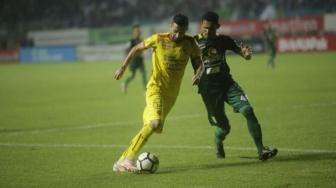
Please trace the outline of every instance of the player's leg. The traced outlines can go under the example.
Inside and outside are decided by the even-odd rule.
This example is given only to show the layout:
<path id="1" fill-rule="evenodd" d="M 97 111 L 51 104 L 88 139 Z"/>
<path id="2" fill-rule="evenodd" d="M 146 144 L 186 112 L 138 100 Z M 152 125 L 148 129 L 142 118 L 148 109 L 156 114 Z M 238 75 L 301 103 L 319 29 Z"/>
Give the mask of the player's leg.
<path id="1" fill-rule="evenodd" d="M 138 153 L 139 153 L 141 149 L 145 144 L 149 138 L 160 126 L 160 117 L 155 116 L 154 106 L 153 104 L 159 104 L 155 106 L 160 106 L 160 101 L 157 101 L 161 98 L 154 98 L 146 96 L 146 106 L 143 115 L 144 122 L 144 126 L 142 128 L 131 141 L 130 145 L 128 147 L 123 153 L 117 162 L 113 165 L 113 170 L 117 172 L 130 171 L 135 168 L 134 167 L 134 162 Z M 152 119 L 154 120 L 149 120 Z"/>
<path id="2" fill-rule="evenodd" d="M 130 67 L 130 73 L 131 73 L 125 80 L 122 84 L 122 92 L 125 94 L 127 94 L 127 91 L 129 83 L 133 80 L 136 74 L 136 67 L 135 69 L 134 65 L 131 64 Z"/>
<path id="3" fill-rule="evenodd" d="M 225 124 L 227 125 L 226 127 L 222 126 L 223 124 L 220 126 L 215 126 L 215 138 L 216 154 L 217 158 L 225 158 L 225 156 L 224 143 L 223 143 L 226 137 L 229 133 L 230 132 L 230 128 L 229 124 Z"/>
<path id="4" fill-rule="evenodd" d="M 225 154 L 224 149 L 223 142 L 225 139 L 226 135 L 228 135 L 230 131 L 230 128 L 229 121 L 225 114 L 224 107 L 224 98 L 223 93 L 219 92 L 207 92 L 201 94 L 208 113 L 208 119 L 211 125 L 215 126 L 215 132 L 214 137 L 215 135 L 216 156 L 219 158 L 225 158 Z"/>
<path id="5" fill-rule="evenodd" d="M 229 104 L 233 107 L 235 111 L 240 112 L 246 119 L 249 132 L 253 139 L 258 151 L 259 157 L 264 154 L 262 153 L 266 151 L 266 150 L 263 144 L 262 137 L 262 133 L 260 125 L 251 105 L 250 104 L 247 97 L 237 83 L 234 83 L 229 89 L 227 93 L 227 100 Z M 277 154 L 277 150 L 275 149 L 267 151 L 270 153 L 270 154 L 268 158 L 272 157 Z M 263 160 L 265 159 L 260 159 Z"/>
<path id="6" fill-rule="evenodd" d="M 125 150 L 120 158 L 113 168 L 114 171 L 134 171 L 135 167 L 131 165 L 127 166 L 129 163 L 133 164 L 136 157 L 149 138 L 154 132 L 161 133 L 166 115 L 168 114 L 174 103 L 175 99 L 171 100 L 165 100 L 161 95 L 151 91 L 148 91 L 146 97 L 146 106 L 143 115 L 144 126 L 136 136 L 132 140 L 128 148 Z M 162 102 L 166 101 L 166 103 Z"/>
<path id="7" fill-rule="evenodd" d="M 123 153 L 119 159 L 114 165 L 113 167 L 113 171 L 118 172 L 132 171 L 136 171 L 136 168 L 134 162 L 136 158 L 136 156 L 143 146 L 147 141 L 154 131 L 152 127 L 149 125 L 144 125 L 137 135 L 132 139 L 130 144 L 129 146 Z"/>
<path id="8" fill-rule="evenodd" d="M 262 138 L 262 134 L 261 130 L 260 125 L 255 115 L 246 95 L 237 83 L 233 83 L 229 88 L 227 92 L 227 101 L 233 108 L 235 112 L 239 112 L 244 115 L 245 119 L 246 117 L 248 129 L 256 145 L 258 152 L 262 152 L 261 151 L 263 147 Z"/>
<path id="9" fill-rule="evenodd" d="M 142 81 L 144 89 L 146 90 L 147 80 L 146 70 L 143 62 L 139 67 L 139 70 L 142 76 Z"/>
<path id="10" fill-rule="evenodd" d="M 272 68 L 275 68 L 275 60 L 276 52 L 276 48 L 277 47 L 273 46 L 271 55 L 271 59 L 272 63 L 271 61 L 272 65 Z"/>
<path id="11" fill-rule="evenodd" d="M 271 56 L 272 53 L 271 44 L 267 43 L 269 44 L 266 44 L 266 49 L 267 59 L 268 57 L 267 62 L 267 68 L 270 67 L 272 67 L 272 54 Z"/>
<path id="12" fill-rule="evenodd" d="M 269 67 L 273 68 L 272 60 L 272 56 L 270 52 L 268 55 L 269 55 L 267 63 L 267 67 Z"/>
<path id="13" fill-rule="evenodd" d="M 260 125 L 254 112 L 252 107 L 249 105 L 245 105 L 240 108 L 239 111 L 246 119 L 249 132 L 253 139 L 259 153 L 262 151 L 263 147 L 262 137 L 262 133 Z"/>
<path id="14" fill-rule="evenodd" d="M 159 94 L 153 94 L 149 90 L 146 97 L 146 102 L 147 104 L 144 111 L 143 116 L 143 120 L 144 126 L 136 136 L 132 140 L 130 145 L 120 158 L 121 160 L 126 159 L 134 160 L 151 135 L 155 132 L 156 133 L 160 133 L 162 132 L 165 119 L 175 102 L 175 98 L 170 100 L 168 97 L 163 97 Z"/>
<path id="15" fill-rule="evenodd" d="M 269 56 L 268 65 L 272 68 L 274 69 L 275 67 L 275 62 L 274 62 L 276 50 L 274 46 L 271 46 L 270 53 L 269 51 Z"/>
<path id="16" fill-rule="evenodd" d="M 125 150 L 122 155 L 119 159 L 120 160 L 126 159 L 126 158 L 130 160 L 135 160 L 138 153 L 138 152 L 147 141 L 154 131 L 153 127 L 149 124 L 145 125 L 142 128 L 131 141 L 130 145 L 129 145 L 128 149 Z"/>
<path id="17" fill-rule="evenodd" d="M 217 103 L 215 107 L 215 111 L 210 119 L 215 120 L 215 137 L 216 151 L 217 149 L 216 156 L 219 158 L 225 158 L 224 143 L 223 143 L 226 137 L 230 132 L 231 127 L 230 126 L 229 121 L 225 113 L 224 102 L 224 98 L 223 96 L 219 96 Z"/>

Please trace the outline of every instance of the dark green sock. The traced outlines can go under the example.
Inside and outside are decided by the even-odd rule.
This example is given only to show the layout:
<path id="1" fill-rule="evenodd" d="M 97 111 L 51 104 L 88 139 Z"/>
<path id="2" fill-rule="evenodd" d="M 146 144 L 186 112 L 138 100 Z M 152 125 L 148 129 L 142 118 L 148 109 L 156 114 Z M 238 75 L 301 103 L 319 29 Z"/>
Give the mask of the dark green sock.
<path id="1" fill-rule="evenodd" d="M 218 147 L 218 145 L 222 145 L 226 135 L 226 132 L 222 129 L 218 127 L 215 127 L 215 143 Z"/>
<path id="2" fill-rule="evenodd" d="M 251 107 L 245 108 L 247 109 L 242 110 L 242 113 L 245 117 L 247 121 L 248 129 L 254 141 L 256 146 L 259 153 L 261 152 L 263 148 L 262 135 L 261 128 L 259 123 L 256 117 L 252 108 Z"/>

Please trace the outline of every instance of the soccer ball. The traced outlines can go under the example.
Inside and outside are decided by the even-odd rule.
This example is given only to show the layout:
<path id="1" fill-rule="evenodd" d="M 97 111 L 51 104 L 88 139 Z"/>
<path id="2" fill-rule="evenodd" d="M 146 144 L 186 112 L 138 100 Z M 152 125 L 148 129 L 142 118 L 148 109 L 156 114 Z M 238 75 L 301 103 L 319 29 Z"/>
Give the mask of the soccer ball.
<path id="1" fill-rule="evenodd" d="M 136 162 L 137 169 L 142 172 L 152 173 L 156 172 L 159 166 L 159 161 L 158 156 L 157 158 L 154 154 L 147 152 L 143 152 L 145 153 L 140 154 Z"/>

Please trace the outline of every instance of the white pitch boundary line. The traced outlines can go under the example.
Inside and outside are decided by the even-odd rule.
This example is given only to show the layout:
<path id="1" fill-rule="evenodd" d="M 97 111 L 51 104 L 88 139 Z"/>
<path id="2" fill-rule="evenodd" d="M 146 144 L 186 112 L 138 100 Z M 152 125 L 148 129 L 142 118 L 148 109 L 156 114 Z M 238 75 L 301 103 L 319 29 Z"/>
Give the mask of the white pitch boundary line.
<path id="1" fill-rule="evenodd" d="M 74 127 L 53 128 L 46 129 L 42 129 L 27 131 L 21 130 L 23 131 L 14 132 L 2 133 L 5 135 L 14 135 L 31 134 L 35 134 L 53 132 L 70 130 L 89 129 L 99 128 L 112 127 L 118 127 L 124 125 L 130 125 L 139 124 L 139 126 L 141 125 L 141 121 L 125 121 L 123 122 L 117 122 L 105 123 L 101 123 L 86 125 Z M 170 119 L 168 116 L 167 120 L 170 121 L 178 120 L 183 119 L 187 119 L 205 116 L 203 113 L 198 113 L 196 114 L 191 114 L 176 116 L 172 116 Z"/>
<path id="2" fill-rule="evenodd" d="M 14 135 L 31 134 L 35 134 L 52 132 L 63 131 L 71 130 L 88 129 L 97 128 L 112 127 L 116 127 L 124 125 L 130 125 L 135 124 L 140 122 L 134 121 L 123 121 L 125 122 L 120 122 L 102 123 L 92 124 L 80 126 L 75 127 L 71 127 L 53 128 L 43 129 L 39 129 L 28 131 L 24 131 L 24 130 L 16 132 L 14 132 L 2 133 L 5 135 Z"/>
<path id="3" fill-rule="evenodd" d="M 126 145 L 121 145 L 113 144 L 109 145 L 105 144 L 48 144 L 34 143 L 30 144 L 26 143 L 0 143 L 0 147 L 29 147 L 50 148 L 126 148 Z M 179 145 L 149 145 L 145 147 L 148 148 L 154 148 L 175 149 L 187 149 L 191 150 L 206 149 L 214 149 L 214 147 L 212 146 L 201 146 Z M 279 148 L 279 151 L 289 152 L 304 153 L 336 153 L 336 150 L 332 150 L 310 149 L 288 148 Z M 256 148 L 250 147 L 233 147 L 227 146 L 224 148 L 230 150 L 251 151 L 256 151 Z"/>
<path id="4" fill-rule="evenodd" d="M 14 132 L 2 133 L 2 134 L 7 136 L 9 135 L 13 135 L 13 136 L 17 135 L 28 134 L 35 134 L 53 132 L 70 130 L 87 129 L 100 128 L 111 127 L 115 127 L 123 125 L 128 125 L 141 124 L 141 121 L 123 121 L 119 122 L 101 123 L 85 125 L 74 127 L 54 128 L 44 129 L 40 129 L 28 131 L 21 130 L 23 131 Z M 277 109 L 295 109 L 308 107 L 312 107 L 331 106 L 336 105 L 336 102 L 331 102 L 329 103 L 314 103 L 306 105 L 299 104 L 297 105 L 288 106 L 283 108 L 261 108 L 257 111 L 268 110 L 266 111 L 271 111 Z M 206 119 L 206 114 L 204 113 L 197 113 L 195 114 L 188 114 L 176 116 L 167 117 L 167 121 L 171 121 L 183 119 L 188 119 L 202 117 L 204 116 Z M 227 112 L 228 115 L 231 112 Z"/>

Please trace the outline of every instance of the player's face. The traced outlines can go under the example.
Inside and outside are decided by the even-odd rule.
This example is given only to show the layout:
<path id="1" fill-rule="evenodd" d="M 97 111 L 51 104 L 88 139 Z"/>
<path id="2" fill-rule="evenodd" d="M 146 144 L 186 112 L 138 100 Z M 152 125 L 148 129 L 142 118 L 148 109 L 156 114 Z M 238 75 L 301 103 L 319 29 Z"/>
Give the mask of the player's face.
<path id="1" fill-rule="evenodd" d="M 170 37 L 173 41 L 177 42 L 183 39 L 184 36 L 186 31 L 187 31 L 187 27 L 180 26 L 173 22 L 171 25 Z"/>
<path id="2" fill-rule="evenodd" d="M 211 22 L 206 20 L 203 20 L 201 24 L 201 34 L 206 38 L 212 38 L 216 36 L 216 31 L 219 27 L 220 26 L 216 23 Z"/>
<path id="3" fill-rule="evenodd" d="M 133 37 L 136 38 L 140 38 L 140 33 L 141 35 L 140 28 L 136 27 L 135 27 L 133 30 Z"/>

